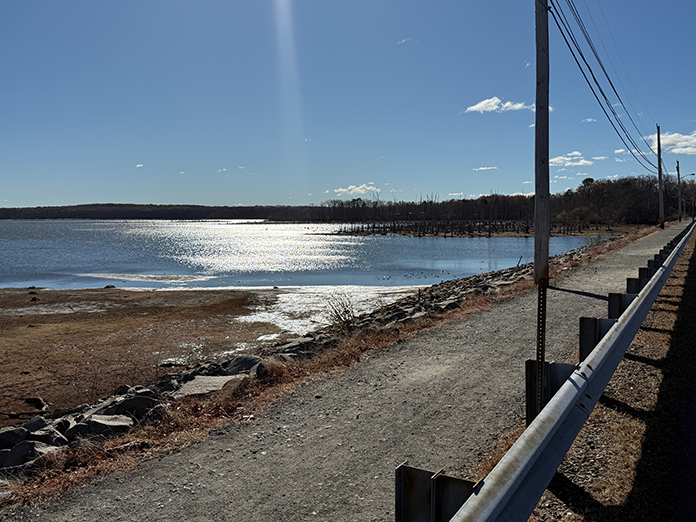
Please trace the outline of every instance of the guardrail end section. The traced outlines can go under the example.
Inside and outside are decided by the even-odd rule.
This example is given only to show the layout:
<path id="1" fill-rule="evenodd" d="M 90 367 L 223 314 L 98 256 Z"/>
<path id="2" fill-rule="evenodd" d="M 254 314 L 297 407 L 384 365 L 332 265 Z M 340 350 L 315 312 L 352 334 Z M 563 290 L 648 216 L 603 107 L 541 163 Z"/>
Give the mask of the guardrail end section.
<path id="1" fill-rule="evenodd" d="M 448 522 L 462 506 L 473 492 L 475 483 L 467 480 L 448 476 L 439 472 L 435 473 L 409 466 L 404 463 L 397 468 L 395 474 L 396 491 L 395 518 L 396 522 Z"/>

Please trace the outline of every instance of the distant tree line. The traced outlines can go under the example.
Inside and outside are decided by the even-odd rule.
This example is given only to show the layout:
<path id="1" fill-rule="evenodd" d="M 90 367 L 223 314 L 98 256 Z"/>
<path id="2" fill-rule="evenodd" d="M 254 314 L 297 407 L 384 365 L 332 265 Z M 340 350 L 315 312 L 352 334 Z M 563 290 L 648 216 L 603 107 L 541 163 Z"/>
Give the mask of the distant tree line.
<path id="1" fill-rule="evenodd" d="M 521 195 L 512 196 L 498 195 L 483 196 L 476 199 L 450 199 L 441 202 L 435 194 L 417 201 L 383 201 L 377 196 L 370 199 L 330 200 L 318 205 L 292 206 L 227 206 L 103 204 L 51 207 L 15 208 L 0 208 L 0 219 L 154 219 L 173 220 L 260 219 L 276 222 L 353 223 L 353 231 L 384 233 L 475 235 L 512 230 L 526 234 L 533 227 L 534 197 Z M 595 180 L 586 177 L 578 188 L 551 196 L 552 220 L 554 228 L 568 231 L 582 231 L 586 227 L 621 223 L 636 224 L 656 224 L 659 219 L 657 178 L 652 175 L 608 180 Z M 678 214 L 677 203 L 678 189 L 676 178 L 666 174 L 664 178 L 664 204 L 666 219 L 674 219 Z M 691 177 L 688 182 L 682 182 L 684 206 L 688 215 L 692 215 L 696 196 L 696 185 Z"/>

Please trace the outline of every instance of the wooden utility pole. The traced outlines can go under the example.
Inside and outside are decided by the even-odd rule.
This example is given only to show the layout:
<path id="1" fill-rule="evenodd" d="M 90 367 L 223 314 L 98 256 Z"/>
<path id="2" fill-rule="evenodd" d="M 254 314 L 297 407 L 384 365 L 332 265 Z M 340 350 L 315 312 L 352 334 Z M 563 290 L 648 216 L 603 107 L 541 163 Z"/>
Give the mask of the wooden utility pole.
<path id="1" fill-rule="evenodd" d="M 657 150 L 658 172 L 658 180 L 659 202 L 660 224 L 661 229 L 664 229 L 664 214 L 663 191 L 662 166 L 661 157 L 660 130 L 659 124 L 657 125 Z"/>
<path id="2" fill-rule="evenodd" d="M 549 191 L 549 64 L 548 25 L 548 0 L 535 0 L 536 30 L 536 101 L 535 124 L 535 215 L 534 228 L 535 232 L 534 279 L 538 287 L 537 342 L 536 358 L 537 366 L 537 381 L 536 385 L 537 415 L 544 406 L 543 391 L 545 356 L 546 303 L 549 273 L 550 198 Z"/>
<path id="3" fill-rule="evenodd" d="M 679 161 L 677 161 L 677 165 L 676 166 L 677 170 L 678 184 L 678 216 L 680 223 L 682 220 L 682 189 L 680 179 L 680 174 Z"/>

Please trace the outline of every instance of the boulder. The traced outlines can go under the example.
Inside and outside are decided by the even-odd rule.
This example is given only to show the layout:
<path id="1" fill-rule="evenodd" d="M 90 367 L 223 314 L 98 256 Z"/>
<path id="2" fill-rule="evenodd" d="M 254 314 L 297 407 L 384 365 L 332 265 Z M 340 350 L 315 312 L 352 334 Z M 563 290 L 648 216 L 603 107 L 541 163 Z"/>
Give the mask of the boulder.
<path id="1" fill-rule="evenodd" d="M 234 359 L 222 363 L 222 367 L 231 375 L 234 375 L 250 371 L 253 367 L 261 361 L 261 358 L 253 355 L 237 355 Z"/>
<path id="2" fill-rule="evenodd" d="M 123 415 L 93 415 L 88 419 L 87 424 L 90 435 L 97 435 L 113 433 L 121 433 L 129 430 L 133 426 L 134 422 L 130 417 Z"/>
<path id="3" fill-rule="evenodd" d="M 250 380 L 248 376 L 244 375 L 234 375 L 220 390 L 217 396 L 218 400 L 223 401 L 232 400 L 240 396 Z"/>
<path id="4" fill-rule="evenodd" d="M 137 394 L 117 397 L 113 397 L 102 407 L 96 410 L 93 414 L 102 415 L 120 415 L 127 414 L 137 419 L 143 418 L 147 412 L 159 404 L 160 400 L 148 393 L 135 393 Z"/>
<path id="5" fill-rule="evenodd" d="M 13 447 L 5 460 L 3 467 L 8 468 L 24 465 L 34 460 L 44 454 L 57 451 L 58 448 L 39 441 L 34 441 L 24 440 Z"/>
<path id="6" fill-rule="evenodd" d="M 194 396 L 204 396 L 222 389 L 227 382 L 235 378 L 237 376 L 231 376 L 198 376 L 182 385 L 182 386 L 173 396 L 175 400 L 182 398 L 189 395 Z"/>
<path id="7" fill-rule="evenodd" d="M 262 360 L 254 366 L 250 371 L 249 375 L 251 379 L 259 380 L 263 380 L 269 376 L 269 372 L 266 366 Z"/>
<path id="8" fill-rule="evenodd" d="M 17 426 L 9 426 L 11 427 L 0 428 L 0 450 L 5 449 L 12 449 L 17 444 L 26 439 L 29 432 L 26 428 Z"/>
<path id="9" fill-rule="evenodd" d="M 79 437 L 86 438 L 99 435 L 104 435 L 125 432 L 133 426 L 134 422 L 132 418 L 124 415 L 90 415 L 83 420 L 70 427 L 65 434 L 65 438 L 72 441 Z"/>
<path id="10" fill-rule="evenodd" d="M 22 426 L 30 432 L 36 431 L 45 428 L 49 424 L 47 420 L 41 416 L 38 415 L 22 424 Z"/>
<path id="11" fill-rule="evenodd" d="M 65 436 L 53 427 L 45 427 L 45 428 L 29 434 L 26 440 L 39 441 L 54 446 L 60 446 L 67 445 L 69 442 Z"/>
<path id="12" fill-rule="evenodd" d="M 6 461 L 11 451 L 10 449 L 0 449 L 0 468 L 3 468 Z"/>

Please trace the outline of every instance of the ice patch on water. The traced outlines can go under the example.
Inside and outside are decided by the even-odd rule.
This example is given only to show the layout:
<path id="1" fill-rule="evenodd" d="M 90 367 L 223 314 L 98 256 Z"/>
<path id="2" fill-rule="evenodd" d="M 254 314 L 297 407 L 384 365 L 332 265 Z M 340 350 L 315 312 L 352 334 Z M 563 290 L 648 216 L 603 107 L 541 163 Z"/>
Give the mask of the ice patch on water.
<path id="1" fill-rule="evenodd" d="M 243 322 L 261 322 L 272 323 L 286 332 L 298 335 L 303 335 L 318 328 L 328 325 L 330 321 L 327 312 L 327 303 L 332 296 L 339 295 L 345 295 L 350 301 L 357 315 L 370 312 L 378 308 L 392 303 L 400 298 L 413 293 L 418 289 L 412 286 L 392 287 L 357 286 L 307 286 L 303 287 L 282 288 L 278 290 L 277 299 L 274 303 L 261 305 L 254 311 L 248 315 L 234 319 Z"/>
<path id="2" fill-rule="evenodd" d="M 275 340 L 280 337 L 280 334 L 275 333 L 277 334 L 271 334 L 263 335 L 257 338 L 257 341 L 268 341 Z"/>

